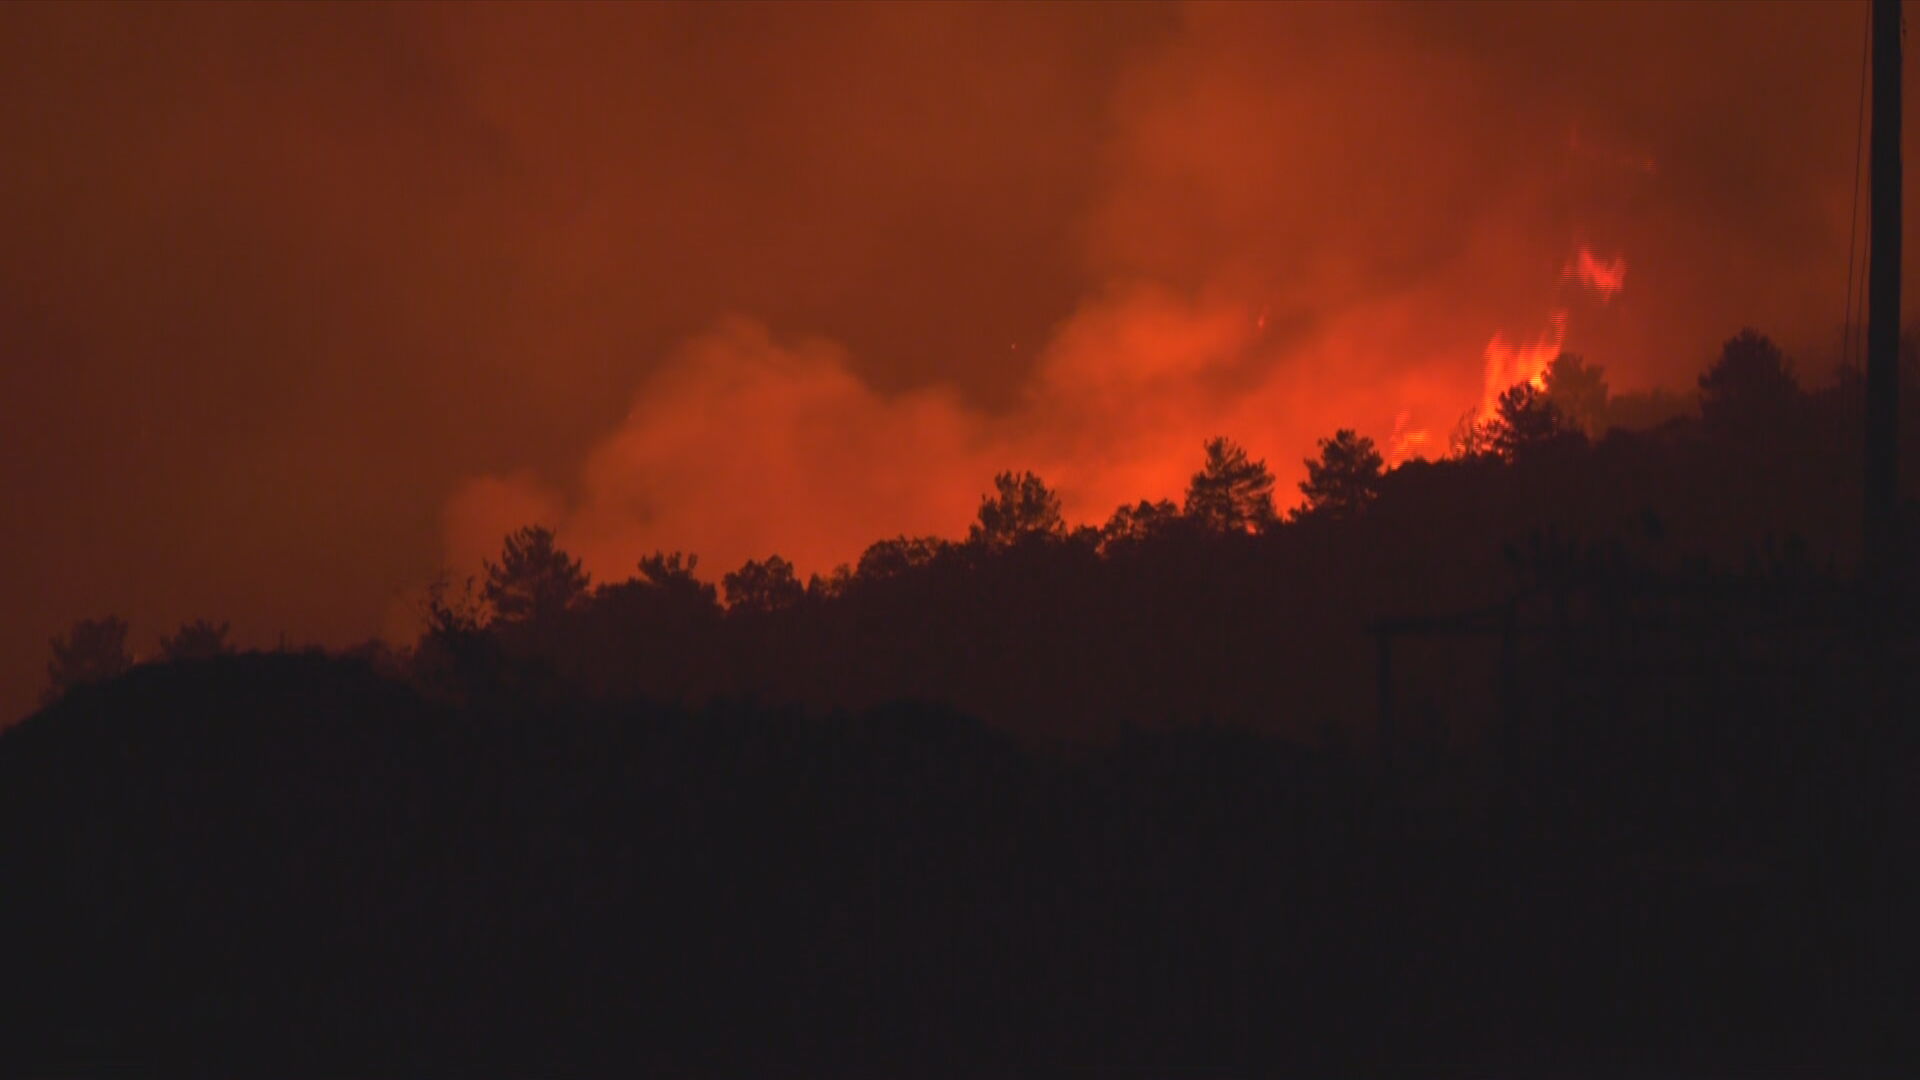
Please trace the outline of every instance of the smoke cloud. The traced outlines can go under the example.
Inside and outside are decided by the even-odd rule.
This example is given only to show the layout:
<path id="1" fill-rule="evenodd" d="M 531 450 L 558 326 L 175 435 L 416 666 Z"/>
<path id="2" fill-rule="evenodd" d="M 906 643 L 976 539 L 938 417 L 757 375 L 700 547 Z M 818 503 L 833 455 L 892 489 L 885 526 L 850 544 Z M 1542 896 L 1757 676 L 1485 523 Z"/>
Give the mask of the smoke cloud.
<path id="1" fill-rule="evenodd" d="M 1159 5 L 334 7 L 13 6 L 0 11 L 0 326 L 0 483 L 10 523 L 1 533 L 0 713 L 18 713 L 42 680 L 46 638 L 79 616 L 118 611 L 145 647 L 186 617 L 231 618 L 243 643 L 353 640 L 379 631 L 442 566 L 465 575 L 515 526 L 546 520 L 600 577 L 624 578 L 652 547 L 697 551 L 711 576 L 773 551 L 819 571 L 897 533 L 961 534 L 996 470 L 1032 468 L 1062 492 L 1070 518 L 1098 522 L 1123 500 L 1178 496 L 1207 436 L 1232 435 L 1272 465 L 1285 495 L 1318 437 L 1347 425 L 1389 442 L 1428 431 L 1430 447 L 1482 400 L 1488 343 L 1541 341 L 1564 311 L 1565 345 L 1605 367 L 1614 387 L 1685 386 L 1721 340 L 1748 323 L 1772 333 L 1813 368 L 1838 344 L 1843 317 L 1864 5 Z"/>
<path id="2" fill-rule="evenodd" d="M 1207 436 L 1229 433 L 1269 459 L 1287 495 L 1317 437 L 1351 424 L 1404 453 L 1437 453 L 1454 422 L 1568 347 L 1593 354 L 1622 389 L 1684 380 L 1723 334 L 1765 311 L 1774 332 L 1816 343 L 1839 324 L 1832 259 L 1815 274 L 1782 273 L 1780 253 L 1834 242 L 1831 189 L 1772 160 L 1782 112 L 1728 108 L 1712 94 L 1736 90 L 1776 109 L 1787 104 L 1809 41 L 1843 45 L 1848 20 L 1788 24 L 1775 11 L 1730 18 L 1668 12 L 1662 30 L 1694 51 L 1694 71 L 1719 71 L 1712 80 L 1651 64 L 1634 38 L 1648 11 L 1184 8 L 1174 28 L 1113 80 L 1097 174 L 1077 230 L 1086 291 L 1011 377 L 1011 399 L 993 410 L 968 404 L 958 376 L 892 394 L 869 386 L 847 348 L 820 340 L 782 348 L 763 324 L 732 320 L 688 342 L 642 385 L 624 422 L 586 457 L 562 530 L 603 574 L 625 575 L 639 551 L 686 546 L 709 554 L 713 573 L 774 550 L 819 571 L 894 533 L 959 535 L 994 470 L 1033 467 L 1062 491 L 1070 519 L 1097 522 L 1123 501 L 1178 496 Z M 1772 272 L 1671 293 L 1674 271 L 1742 253 Z M 453 531 L 449 557 L 468 562 L 515 523 L 503 510 L 476 533 Z M 1694 111 L 1652 122 L 1655 104 L 1674 92 L 1693 93 Z M 455 507 L 481 502 L 500 482 L 481 478 L 455 496 Z M 1628 292 L 1628 265 L 1652 266 L 1648 298 Z M 1847 149 L 1828 138 L 1834 168 Z"/>

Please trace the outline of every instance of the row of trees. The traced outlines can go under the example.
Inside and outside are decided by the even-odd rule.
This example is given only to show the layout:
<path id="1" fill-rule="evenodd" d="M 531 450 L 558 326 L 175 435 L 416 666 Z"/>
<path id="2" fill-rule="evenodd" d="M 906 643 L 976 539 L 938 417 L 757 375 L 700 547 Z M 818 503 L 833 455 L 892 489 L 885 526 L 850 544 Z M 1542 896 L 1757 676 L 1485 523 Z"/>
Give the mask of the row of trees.
<path id="1" fill-rule="evenodd" d="M 644 622 L 710 619 L 724 610 L 747 618 L 842 596 L 857 582 L 894 579 L 948 556 L 989 557 L 1032 543 L 1065 543 L 1103 555 L 1170 537 L 1260 535 L 1281 527 L 1270 469 L 1228 437 L 1210 439 L 1181 502 L 1144 500 L 1117 508 L 1103 525 L 1068 526 L 1058 494 L 1033 472 L 1001 472 L 983 497 L 965 540 L 900 536 L 872 544 L 855 563 L 802 582 L 793 564 L 776 554 L 723 574 L 717 587 L 696 577 L 697 555 L 658 551 L 640 560 L 636 577 L 595 587 L 578 559 L 563 551 L 551 529 L 533 524 L 505 538 L 500 557 L 458 589 L 443 579 L 427 592 L 425 645 L 440 650 L 492 628 L 525 635 L 589 604 L 603 611 L 647 612 Z M 1565 353 L 1548 366 L 1542 388 L 1523 383 L 1502 394 L 1493 415 L 1464 422 L 1452 440 L 1451 461 L 1511 463 L 1572 452 L 1607 433 L 1676 409 L 1646 396 L 1613 397 L 1601 368 Z M 1759 436 L 1785 422 L 1804 397 L 1786 355 L 1763 335 L 1748 329 L 1725 342 L 1717 361 L 1698 379 L 1697 415 L 1708 432 L 1733 440 Z M 1351 520 L 1366 515 L 1386 487 L 1391 471 L 1374 441 L 1347 428 L 1321 439 L 1299 486 L 1303 501 L 1284 516 L 1290 522 Z M 49 696 L 118 674 L 132 665 L 125 621 L 111 617 L 81 621 L 53 643 Z M 161 642 L 160 659 L 188 659 L 229 653 L 228 626 L 195 619 Z"/>
<path id="2" fill-rule="evenodd" d="M 77 621 L 66 634 L 51 639 L 52 657 L 48 667 L 49 677 L 48 701 L 55 699 L 76 686 L 111 678 L 131 669 L 135 661 L 127 643 L 129 627 L 125 620 L 112 616 Z M 230 623 L 198 619 L 182 624 L 172 635 L 160 638 L 158 659 L 165 661 L 206 659 L 234 652 L 228 640 Z"/>
<path id="3" fill-rule="evenodd" d="M 1500 396 L 1493 417 L 1469 416 L 1454 434 L 1450 449 L 1456 457 L 1491 455 L 1507 459 L 1576 437 L 1597 441 L 1611 429 L 1644 430 L 1696 415 L 1716 436 L 1750 438 L 1787 422 L 1807 397 L 1786 354 L 1768 337 L 1749 327 L 1725 342 L 1716 361 L 1697 379 L 1697 394 L 1691 400 L 1660 390 L 1620 396 L 1612 395 L 1603 369 L 1572 353 L 1563 353 L 1550 363 L 1539 386 L 1520 382 Z M 1842 368 L 1842 384 L 1858 382 L 1858 371 Z"/>
<path id="4" fill-rule="evenodd" d="M 1386 469 L 1377 448 L 1348 430 L 1324 439 L 1302 485 L 1307 504 L 1281 521 L 1263 465 L 1216 440 L 1182 499 L 1124 506 L 1103 527 L 1070 528 L 1053 491 L 1027 472 L 999 476 L 965 537 L 884 540 L 844 571 L 805 583 L 777 556 L 703 583 L 691 556 L 649 554 L 630 581 L 601 585 L 541 527 L 516 532 L 467 589 L 433 588 L 434 627 L 400 671 L 320 655 L 258 654 L 209 665 L 149 665 L 0 735 L 0 956 L 0 1038 L 30 1072 L 92 1059 L 282 1067 L 290 1044 L 314 1061 L 428 1063 L 450 1072 L 609 1061 L 659 1072 L 908 1072 L 930 1058 L 971 1073 L 1032 1061 L 1257 1071 L 1267 1058 L 1339 1074 L 1442 1059 L 1498 1072 L 1569 1056 L 1632 1063 L 1872 1063 L 1916 1059 L 1913 908 L 1920 899 L 1920 738 L 1911 724 L 1920 672 L 1856 634 L 1850 593 L 1813 561 L 1858 520 L 1852 388 L 1801 394 L 1778 352 L 1737 342 L 1702 385 L 1704 416 L 1625 433 L 1598 371 L 1562 359 L 1541 391 L 1509 393 L 1470 452 Z M 96 635 L 125 656 L 124 624 L 62 640 L 68 653 Z"/>
<path id="5" fill-rule="evenodd" d="M 1101 549 L 1183 527 L 1213 534 L 1258 533 L 1278 525 L 1271 470 L 1230 438 L 1218 437 L 1206 442 L 1203 466 L 1191 477 L 1183 503 L 1144 500 L 1117 508 L 1104 525 L 1069 528 L 1062 515 L 1060 497 L 1032 472 L 1002 472 L 994 478 L 994 492 L 984 496 L 964 544 L 989 552 L 1037 538 L 1078 540 Z M 1541 387 L 1519 383 L 1500 396 L 1493 416 L 1468 419 L 1450 448 L 1455 458 L 1519 459 L 1599 438 L 1611 426 L 1612 400 L 1603 369 L 1565 352 L 1548 365 Z M 1802 394 L 1788 358 L 1769 338 L 1749 328 L 1724 343 L 1719 360 L 1699 378 L 1699 413 L 1709 426 L 1731 433 L 1756 433 L 1782 422 Z M 589 597 L 589 576 L 544 526 L 529 526 L 506 538 L 500 562 L 487 562 L 481 599 L 494 618 L 510 623 L 538 621 Z M 899 537 L 869 546 L 857 564 L 802 584 L 791 563 L 776 554 L 724 575 L 720 585 L 729 610 L 768 611 L 796 605 L 809 595 L 832 595 L 853 578 L 883 576 L 928 563 L 949 544 L 938 537 Z M 1376 442 L 1347 428 L 1318 441 L 1318 457 L 1306 461 L 1307 478 L 1299 484 L 1303 502 L 1288 513 L 1288 519 L 1345 518 L 1362 513 L 1378 497 L 1387 468 Z M 697 558 L 676 552 L 652 554 L 642 561 L 637 582 L 643 588 L 676 590 L 712 602 L 718 598 L 692 575 Z M 450 610 L 443 605 L 434 616 L 437 625 L 447 623 Z"/>
<path id="6" fill-rule="evenodd" d="M 802 583 L 792 563 L 776 554 L 722 575 L 719 591 L 695 577 L 698 556 L 660 551 L 641 559 L 635 579 L 594 589 L 580 561 L 558 546 L 554 532 L 543 525 L 529 525 L 506 537 L 499 562 L 486 561 L 477 599 L 468 591 L 453 597 L 444 582 L 434 588 L 428 602 L 429 626 L 459 632 L 493 622 L 509 625 L 538 625 L 592 598 L 599 601 L 630 591 L 678 597 L 682 606 L 716 606 L 722 597 L 729 611 L 766 612 L 793 607 L 809 597 L 835 596 L 857 578 L 885 578 L 929 563 L 956 544 L 939 537 L 899 537 L 872 544 L 856 562 Z M 1188 528 L 1216 534 L 1256 533 L 1278 522 L 1273 499 L 1274 479 L 1264 460 L 1254 459 L 1236 442 L 1221 436 L 1206 442 L 1203 467 L 1193 475 L 1183 505 L 1160 499 L 1119 507 L 1104 526 L 1067 527 L 1058 494 L 1030 470 L 996 474 L 993 492 L 983 497 L 962 547 L 989 554 L 1032 542 L 1075 541 L 1099 548 L 1144 539 L 1169 529 Z M 1309 502 L 1295 515 L 1356 509 L 1376 490 L 1384 461 L 1371 441 L 1344 430 L 1323 444 L 1322 460 L 1310 463 L 1311 479 L 1302 485 Z"/>

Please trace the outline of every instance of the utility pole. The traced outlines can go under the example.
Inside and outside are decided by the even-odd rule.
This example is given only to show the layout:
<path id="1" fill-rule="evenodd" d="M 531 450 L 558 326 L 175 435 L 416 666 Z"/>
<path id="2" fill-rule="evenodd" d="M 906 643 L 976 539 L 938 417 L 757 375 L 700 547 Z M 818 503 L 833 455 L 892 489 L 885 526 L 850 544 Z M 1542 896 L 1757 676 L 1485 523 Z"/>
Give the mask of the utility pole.
<path id="1" fill-rule="evenodd" d="M 1871 68 L 1872 72 L 1871 161 L 1866 401 L 1865 522 L 1865 582 L 1881 628 L 1886 629 L 1897 557 L 1897 463 L 1902 216 L 1901 98 L 1902 68 L 1902 0 L 1873 0 L 1871 12 Z"/>

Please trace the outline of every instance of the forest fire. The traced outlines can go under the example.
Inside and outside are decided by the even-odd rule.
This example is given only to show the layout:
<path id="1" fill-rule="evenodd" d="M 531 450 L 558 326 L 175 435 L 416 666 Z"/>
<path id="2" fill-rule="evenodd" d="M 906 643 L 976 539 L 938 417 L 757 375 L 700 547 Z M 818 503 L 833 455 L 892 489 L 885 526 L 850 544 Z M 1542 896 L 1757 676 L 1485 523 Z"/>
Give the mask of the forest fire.
<path id="1" fill-rule="evenodd" d="M 1547 330 L 1527 343 L 1517 343 L 1503 330 L 1495 332 L 1484 350 L 1485 376 L 1478 416 L 1483 419 L 1493 416 L 1500 394 L 1522 382 L 1544 391 L 1546 369 L 1565 347 L 1570 317 L 1567 306 L 1557 306 L 1549 313 Z M 1605 260 L 1594 255 L 1589 246 L 1581 245 L 1573 259 L 1563 267 L 1562 282 L 1587 291 L 1601 304 L 1610 303 L 1623 289 L 1628 266 L 1624 255 Z"/>
<path id="2" fill-rule="evenodd" d="M 1395 417 L 1393 430 L 1388 442 L 1389 459 L 1396 464 L 1407 460 L 1422 457 L 1430 441 L 1431 434 L 1428 428 L 1409 428 L 1411 411 L 1403 408 Z"/>
<path id="3" fill-rule="evenodd" d="M 1848 4 L 1064 4 L 200 5 L 0 5 L 0 363 L 0 506 L 0 597 L 0 1044 L 16 1075 L 220 1073 L 985 1075 L 1039 1071 L 1368 1074 L 1448 1065 L 1495 1077 L 1559 1070 L 1717 1076 L 1774 1067 L 1872 1074 L 1920 1057 L 1920 796 L 1920 523 L 1920 398 L 1905 170 L 1901 0 Z"/>
<path id="4" fill-rule="evenodd" d="M 1812 7 L 1746 20 L 1707 5 L 1662 13 L 1657 50 L 1631 7 L 1519 8 L 1138 4 L 1122 8 L 884 7 L 490 9 L 484 17 L 182 7 L 166 18 L 84 6 L 12 15 L 11 101 L 63 104 L 57 122 L 28 109 L 11 118 L 13 246 L 0 403 L 18 411 L 8 493 L 21 520 L 73 522 L 73 536 L 18 539 L 0 714 L 22 715 L 41 689 L 48 634 L 103 611 L 127 617 L 138 639 L 204 613 L 232 619 L 236 641 L 411 639 L 420 583 L 443 567 L 463 576 L 519 525 L 553 526 L 601 580 L 621 580 L 654 548 L 697 552 L 709 580 L 769 552 L 824 574 L 882 536 L 961 533 L 997 470 L 1032 468 L 1060 491 L 1069 520 L 1099 525 L 1122 503 L 1179 498 L 1207 438 L 1228 434 L 1270 465 L 1284 511 L 1320 438 L 1350 426 L 1393 462 L 1445 455 L 1453 423 L 1571 347 L 1606 369 L 1617 391 L 1675 387 L 1719 335 L 1750 322 L 1792 342 L 1821 340 L 1843 293 L 1855 107 L 1856 73 L 1858 23 Z M 1790 109 L 1755 109 L 1696 72 L 1792 55 Z M 129 439 L 68 455 L 62 441 L 96 430 Z M 135 589 L 97 568 L 135 566 L 157 553 Z M 1620 312 L 1629 259 L 1638 300 Z"/>
<path id="5" fill-rule="evenodd" d="M 1485 379 L 1480 414 L 1483 418 L 1493 415 L 1500 395 L 1508 389 L 1521 383 L 1531 384 L 1537 389 L 1544 389 L 1544 377 L 1547 366 L 1562 351 L 1567 333 L 1568 311 L 1559 307 L 1550 314 L 1548 329 L 1529 343 L 1518 344 L 1509 339 L 1505 331 L 1496 331 L 1485 349 Z"/>

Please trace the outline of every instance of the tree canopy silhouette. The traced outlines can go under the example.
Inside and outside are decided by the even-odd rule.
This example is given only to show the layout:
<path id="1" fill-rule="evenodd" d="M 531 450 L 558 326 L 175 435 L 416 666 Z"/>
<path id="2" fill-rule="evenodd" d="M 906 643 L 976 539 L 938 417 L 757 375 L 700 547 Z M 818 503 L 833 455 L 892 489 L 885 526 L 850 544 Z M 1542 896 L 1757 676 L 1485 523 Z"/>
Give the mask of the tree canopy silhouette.
<path id="1" fill-rule="evenodd" d="M 982 498 L 976 521 L 970 527 L 969 542 L 990 547 L 1003 547 L 1030 536 L 1060 536 L 1066 532 L 1059 498 L 1035 473 L 1005 471 L 994 477 L 995 493 Z"/>
<path id="2" fill-rule="evenodd" d="M 421 610 L 429 636 L 453 635 L 478 632 L 485 623 L 483 603 L 475 595 L 473 577 L 466 578 L 461 589 L 455 592 L 447 575 L 443 574 L 428 586 Z"/>
<path id="3" fill-rule="evenodd" d="M 1792 410 L 1802 394 L 1788 357 L 1770 338 L 1748 327 L 1724 343 L 1718 359 L 1698 379 L 1702 419 L 1715 428 L 1742 430 L 1757 429 L 1777 424 Z"/>
<path id="4" fill-rule="evenodd" d="M 1696 415 L 1697 401 L 1693 395 L 1685 395 L 1662 388 L 1610 394 L 1606 408 L 1607 424 L 1610 428 L 1628 431 L 1647 431 L 1680 419 Z"/>
<path id="5" fill-rule="evenodd" d="M 485 683 L 492 673 L 488 670 L 497 658 L 486 626 L 484 605 L 475 590 L 475 579 L 469 575 L 455 591 L 448 575 L 443 573 L 428 586 L 419 610 L 425 625 L 411 653 L 411 667 L 419 684 L 432 691 L 457 695 L 472 685 Z"/>
<path id="6" fill-rule="evenodd" d="M 1148 501 L 1143 499 L 1135 504 L 1119 506 L 1100 530 L 1100 542 L 1104 545 L 1148 540 L 1165 533 L 1176 526 L 1181 519 L 1179 507 L 1169 500 Z"/>
<path id="7" fill-rule="evenodd" d="M 1382 480 L 1384 460 L 1372 439 L 1359 435 L 1351 429 L 1339 429 L 1332 437 L 1319 440 L 1320 457 L 1306 461 L 1308 477 L 1298 485 L 1307 502 L 1296 515 L 1320 514 L 1336 517 L 1350 516 L 1360 511 L 1377 497 Z"/>
<path id="8" fill-rule="evenodd" d="M 206 619 L 196 619 L 181 626 L 173 636 L 160 639 L 160 653 L 165 660 L 199 660 L 229 654 L 233 651 L 227 640 L 230 624 L 226 622 L 215 624 Z"/>
<path id="9" fill-rule="evenodd" d="M 1544 392 L 1547 402 L 1560 412 L 1569 426 L 1593 438 L 1603 435 L 1608 425 L 1609 390 L 1603 369 L 1596 365 L 1590 365 L 1578 354 L 1562 352 L 1549 363 L 1544 375 Z"/>
<path id="10" fill-rule="evenodd" d="M 775 554 L 763 561 L 749 560 L 739 569 L 723 576 L 723 588 L 729 610 L 768 612 L 792 607 L 805 597 L 805 589 L 797 577 L 791 563 Z"/>
<path id="11" fill-rule="evenodd" d="M 1269 526 L 1276 518 L 1272 493 L 1274 481 L 1263 460 L 1250 460 L 1243 447 L 1222 435 L 1205 443 L 1206 460 L 1201 469 L 1192 476 L 1186 495 L 1184 513 L 1202 526 L 1217 532 L 1253 532 Z"/>
<path id="12" fill-rule="evenodd" d="M 292 650 L 137 668 L 0 734 L 0 950 L 15 977 L 0 989 L 0 1036 L 28 1073 L 157 1045 L 188 1061 L 251 1039 L 262 1063 L 330 1041 L 337 1060 L 526 1064 L 597 1057 L 684 1073 L 742 1046 L 741 1072 L 874 1061 L 876 1031 L 893 1040 L 900 1068 L 972 1051 L 971 1073 L 1026 1056 L 1179 1064 L 1249 1047 L 1341 1049 L 1367 1073 L 1382 1063 L 1671 1049 L 1694 1061 L 1748 1039 L 1754 1060 L 1828 1061 L 1844 1032 L 1880 1056 L 1911 1034 L 1912 920 L 1920 837 L 1908 784 L 1920 752 L 1910 724 L 1920 680 L 1909 664 L 1873 678 L 1831 552 L 1856 518 L 1856 449 L 1831 436 L 1858 386 L 1800 394 L 1771 438 L 1803 469 L 1752 468 L 1753 448 L 1693 417 L 1648 432 L 1614 429 L 1590 444 L 1561 406 L 1599 371 L 1561 358 L 1546 392 L 1525 384 L 1503 394 L 1477 457 L 1385 465 L 1374 443 L 1345 428 L 1322 440 L 1301 489 L 1311 526 L 1272 525 L 1271 477 L 1232 443 L 1215 439 L 1183 511 L 1164 499 L 1120 506 L 1102 529 L 1064 530 L 1058 499 L 1032 474 L 1001 473 L 967 545 L 929 536 L 884 539 L 804 590 L 778 555 L 725 574 L 726 616 L 688 554 L 655 550 L 631 577 L 578 598 L 586 576 L 535 527 L 494 573 L 519 586 L 557 564 L 552 618 L 487 619 L 473 587 L 428 589 L 425 633 L 408 656 Z M 85 682 L 127 668 L 125 623 L 100 619 L 56 640 L 55 683 Z"/>
<path id="13" fill-rule="evenodd" d="M 133 661 L 127 647 L 128 624 L 118 617 L 109 615 L 98 619 L 84 619 L 75 623 L 66 634 L 50 640 L 53 656 L 48 667 L 50 684 L 48 700 L 57 699 L 75 687 L 108 679 L 124 673 L 132 666 Z"/>
<path id="14" fill-rule="evenodd" d="M 695 573 L 699 560 L 698 555 L 674 551 L 670 553 L 658 550 L 639 560 L 640 584 L 660 598 L 667 608 L 682 611 L 711 611 L 717 604 L 717 592 L 714 586 L 700 580 Z"/>
<path id="15" fill-rule="evenodd" d="M 551 619 L 585 596 L 590 576 L 582 570 L 580 561 L 556 546 L 554 533 L 541 525 L 526 526 L 505 538 L 500 564 L 486 562 L 482 597 L 491 608 L 495 618 L 510 623 L 536 622 Z"/>
<path id="16" fill-rule="evenodd" d="M 949 545 L 938 537 L 900 537 L 874 542 L 862 554 L 853 572 L 855 577 L 861 580 L 884 580 L 929 564 Z"/>
<path id="17" fill-rule="evenodd" d="M 1495 415 L 1486 424 L 1486 446 L 1491 453 L 1508 460 L 1514 460 L 1580 435 L 1545 392 L 1528 383 L 1519 383 L 1501 394 L 1497 402 Z"/>

